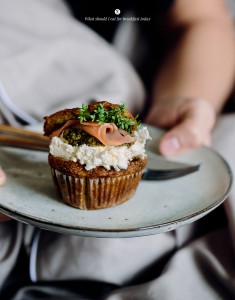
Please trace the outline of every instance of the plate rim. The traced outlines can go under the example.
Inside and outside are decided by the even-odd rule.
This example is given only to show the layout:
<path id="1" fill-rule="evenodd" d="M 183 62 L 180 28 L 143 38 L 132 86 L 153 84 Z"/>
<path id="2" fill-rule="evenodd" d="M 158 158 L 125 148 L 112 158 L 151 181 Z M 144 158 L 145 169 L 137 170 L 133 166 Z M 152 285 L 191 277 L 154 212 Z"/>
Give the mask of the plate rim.
<path id="1" fill-rule="evenodd" d="M 12 209 L 0 203 L 0 212 L 2 212 L 16 220 L 41 228 L 63 233 L 96 237 L 113 237 L 112 234 L 124 234 L 120 237 L 126 237 L 133 233 L 132 237 L 135 237 L 137 233 L 144 232 L 140 236 L 153 233 L 146 233 L 149 231 L 155 231 L 159 230 L 158 234 L 159 233 L 175 229 L 182 226 L 193 222 L 199 219 L 209 213 L 215 209 L 220 205 L 227 199 L 233 183 L 234 176 L 231 168 L 229 164 L 226 160 L 217 150 L 207 146 L 201 146 L 200 148 L 205 149 L 211 152 L 221 160 L 225 167 L 229 180 L 228 187 L 226 191 L 221 196 L 208 206 L 190 214 L 185 216 L 176 218 L 159 224 L 154 224 L 142 226 L 129 227 L 123 228 L 101 228 L 85 227 L 73 225 L 65 224 L 61 224 L 57 221 L 48 220 L 44 220 L 39 217 L 32 217 L 24 214 L 14 209 Z M 165 130 L 148 124 L 142 123 L 142 126 L 147 126 L 151 130 L 157 130 L 159 135 L 158 140 Z M 42 122 L 37 124 L 32 126 L 32 125 L 26 127 L 32 130 L 37 130 L 37 128 L 42 128 Z M 4 146 L 3 149 L 6 149 L 10 147 Z M 73 231 L 73 233 L 69 232 Z M 166 228 L 169 227 L 170 229 Z"/>
<path id="2" fill-rule="evenodd" d="M 0 211 L 6 214 L 14 219 L 21 221 L 25 223 L 34 224 L 36 223 L 39 228 L 46 228 L 42 226 L 47 224 L 47 228 L 52 227 L 56 229 L 62 229 L 61 231 L 57 230 L 57 232 L 66 231 L 76 231 L 77 233 L 81 232 L 109 234 L 113 233 L 132 233 L 151 230 L 164 228 L 175 224 L 189 222 L 187 223 L 191 223 L 190 220 L 199 219 L 209 213 L 216 208 L 226 200 L 228 196 L 232 186 L 234 177 L 230 166 L 220 153 L 209 147 L 203 146 L 199 148 L 205 148 L 211 152 L 212 152 L 222 161 L 226 168 L 230 181 L 228 187 L 226 191 L 219 199 L 215 200 L 212 204 L 207 207 L 189 215 L 175 219 L 176 220 L 165 222 L 158 224 L 145 226 L 132 228 L 123 228 L 119 229 L 115 228 L 111 229 L 106 229 L 85 227 L 68 225 L 62 225 L 56 222 L 45 221 L 41 219 L 37 219 L 23 214 L 7 207 L 0 203 Z"/>

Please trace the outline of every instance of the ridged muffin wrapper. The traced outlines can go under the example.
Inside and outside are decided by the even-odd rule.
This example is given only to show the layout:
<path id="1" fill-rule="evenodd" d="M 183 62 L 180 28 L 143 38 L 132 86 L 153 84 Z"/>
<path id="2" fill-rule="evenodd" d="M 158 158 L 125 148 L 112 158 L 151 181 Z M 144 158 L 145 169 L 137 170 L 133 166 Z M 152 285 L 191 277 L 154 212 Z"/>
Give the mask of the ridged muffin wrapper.
<path id="1" fill-rule="evenodd" d="M 53 179 L 55 183 L 64 202 L 71 206 L 81 209 L 86 210 L 98 209 L 110 207 L 118 205 L 125 202 L 129 199 L 134 195 L 142 175 L 142 171 L 132 174 L 122 175 L 124 176 L 108 177 L 93 178 L 87 177 L 76 177 L 68 175 L 63 174 L 57 170 L 51 167 Z"/>

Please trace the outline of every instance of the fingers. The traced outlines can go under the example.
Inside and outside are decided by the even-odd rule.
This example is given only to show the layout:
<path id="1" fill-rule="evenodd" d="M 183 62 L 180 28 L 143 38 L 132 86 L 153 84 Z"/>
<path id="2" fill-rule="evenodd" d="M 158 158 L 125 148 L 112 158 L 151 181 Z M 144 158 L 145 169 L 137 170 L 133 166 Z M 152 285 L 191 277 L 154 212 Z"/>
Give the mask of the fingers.
<path id="1" fill-rule="evenodd" d="M 204 100 L 197 101 L 190 101 L 180 108 L 178 112 L 178 116 L 179 122 L 170 130 L 163 136 L 160 142 L 159 150 L 162 154 L 167 156 L 171 155 L 175 155 L 202 145 L 206 145 L 209 146 L 211 142 L 211 132 L 213 127 L 215 123 L 216 114 L 213 108 Z"/>
<path id="2" fill-rule="evenodd" d="M 175 103 L 172 103 L 172 101 L 166 101 L 168 102 L 158 103 L 151 108 L 149 112 L 144 121 L 145 122 L 151 125 L 157 126 L 162 128 L 174 126 L 176 122 L 178 117 L 177 110 L 175 106 Z"/>
<path id="3" fill-rule="evenodd" d="M 4 172 L 0 166 L 0 186 L 4 184 L 6 181 L 6 176 Z"/>
<path id="4" fill-rule="evenodd" d="M 189 124 L 187 123 L 189 122 L 183 122 L 183 123 L 177 126 L 172 130 L 171 130 L 165 134 L 162 138 L 160 142 L 159 149 L 160 153 L 167 156 L 179 154 L 197 147 L 203 145 L 209 146 L 210 144 L 210 132 L 206 130 L 207 131 L 201 131 L 197 128 L 193 127 L 193 125 Z"/>
<path id="5" fill-rule="evenodd" d="M 1 168 L 0 166 L 0 186 L 4 184 L 6 181 L 6 176 L 4 172 Z M 6 221 L 11 219 L 11 218 L 5 215 L 0 212 L 0 221 Z"/>

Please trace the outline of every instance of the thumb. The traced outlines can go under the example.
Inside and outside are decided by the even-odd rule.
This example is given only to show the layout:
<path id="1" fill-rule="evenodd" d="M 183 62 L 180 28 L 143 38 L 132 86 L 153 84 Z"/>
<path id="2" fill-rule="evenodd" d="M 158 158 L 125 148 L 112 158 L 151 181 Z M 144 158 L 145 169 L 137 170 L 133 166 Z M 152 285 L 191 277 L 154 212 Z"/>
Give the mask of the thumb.
<path id="1" fill-rule="evenodd" d="M 188 126 L 186 122 L 183 123 L 179 125 L 178 125 L 168 132 L 161 138 L 159 146 L 159 152 L 166 156 L 178 154 L 191 149 L 197 147 L 201 145 L 210 145 L 210 134 L 199 130 L 199 128 L 191 127 Z"/>
<path id="2" fill-rule="evenodd" d="M 159 150 L 162 154 L 167 156 L 172 155 L 178 154 L 202 145 L 210 145 L 211 137 L 211 131 L 214 125 L 215 121 L 214 115 L 211 113 L 204 114 L 199 111 L 190 111 L 182 117 L 180 122 L 177 124 L 170 130 L 161 138 L 159 146 Z"/>

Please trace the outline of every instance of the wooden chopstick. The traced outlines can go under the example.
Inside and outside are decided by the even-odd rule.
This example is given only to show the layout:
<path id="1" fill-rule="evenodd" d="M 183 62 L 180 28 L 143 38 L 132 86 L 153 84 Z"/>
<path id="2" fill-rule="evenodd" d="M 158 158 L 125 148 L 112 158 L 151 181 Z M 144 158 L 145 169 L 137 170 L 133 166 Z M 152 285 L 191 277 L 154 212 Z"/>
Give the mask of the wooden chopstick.
<path id="1" fill-rule="evenodd" d="M 0 145 L 5 146 L 35 150 L 44 151 L 48 151 L 49 147 L 49 142 L 50 142 L 49 138 L 40 133 L 34 132 L 27 129 L 19 128 L 3 124 L 0 124 Z"/>
<path id="2" fill-rule="evenodd" d="M 0 124 L 0 134 L 12 135 L 24 137 L 31 138 L 33 138 L 48 141 L 49 138 L 45 136 L 41 133 L 36 132 L 26 129 L 15 127 L 8 125 L 4 124 Z"/>
<path id="3" fill-rule="evenodd" d="M 3 146 L 8 146 L 18 148 L 28 149 L 31 150 L 48 151 L 49 149 L 49 140 L 47 141 L 42 141 L 34 139 L 25 138 L 15 137 L 4 136 L 0 136 L 0 145 Z"/>

